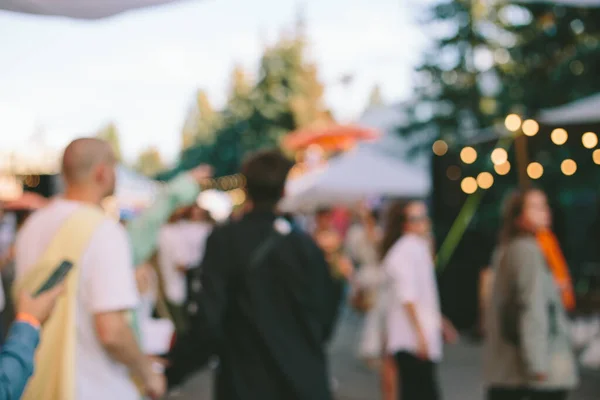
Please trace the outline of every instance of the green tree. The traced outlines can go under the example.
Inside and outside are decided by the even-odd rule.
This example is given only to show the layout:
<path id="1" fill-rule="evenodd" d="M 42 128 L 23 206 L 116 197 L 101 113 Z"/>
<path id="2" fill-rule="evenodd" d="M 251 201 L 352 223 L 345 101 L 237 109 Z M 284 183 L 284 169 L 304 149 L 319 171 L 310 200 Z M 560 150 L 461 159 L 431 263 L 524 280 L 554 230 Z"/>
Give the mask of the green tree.
<path id="1" fill-rule="evenodd" d="M 165 165 L 160 154 L 159 150 L 155 147 L 149 147 L 140 154 L 135 165 L 135 170 L 144 175 L 150 177 L 156 176 L 159 173 L 165 169 Z"/>
<path id="2" fill-rule="evenodd" d="M 189 168 L 201 162 L 209 163 L 214 166 L 216 175 L 231 174 L 237 172 L 243 158 L 247 153 L 261 148 L 277 146 L 283 135 L 300 127 L 304 127 L 323 120 L 330 120 L 331 116 L 322 103 L 323 87 L 319 81 L 317 67 L 306 58 L 306 42 L 301 24 L 298 24 L 296 31 L 282 36 L 275 44 L 266 48 L 261 58 L 256 82 L 252 84 L 242 69 L 238 67 L 233 70 L 230 94 L 226 108 L 219 115 L 219 127 L 214 134 L 214 143 L 199 142 L 182 153 L 180 165 L 174 170 L 158 177 L 165 180 L 180 170 Z"/>
<path id="3" fill-rule="evenodd" d="M 243 119 L 248 118 L 251 113 L 253 108 L 251 99 L 252 89 L 252 82 L 244 69 L 239 65 L 234 67 L 231 76 L 231 81 L 227 105 L 227 109 L 230 114 L 230 116 L 236 119 Z"/>
<path id="4" fill-rule="evenodd" d="M 417 68 L 416 75 L 415 104 L 410 111 L 411 123 L 400 131 L 405 134 L 418 134 L 422 146 L 429 147 L 435 139 L 440 138 L 453 142 L 470 136 L 478 129 L 489 126 L 500 119 L 505 113 L 496 98 L 502 89 L 497 65 L 493 62 L 496 49 L 502 48 L 502 44 L 495 35 L 490 33 L 487 21 L 487 11 L 482 2 L 475 2 L 464 0 L 450 0 L 437 4 L 428 11 L 424 25 L 439 33 L 431 47 L 424 56 L 422 64 Z"/>
<path id="5" fill-rule="evenodd" d="M 102 128 L 97 132 L 96 137 L 106 141 L 110 144 L 118 161 L 121 162 L 122 160 L 122 156 L 120 142 L 119 133 L 117 128 L 115 124 L 111 122 Z"/>
<path id="6" fill-rule="evenodd" d="M 600 64 L 600 8 L 587 8 L 567 7 L 540 3 L 525 4 L 505 4 L 495 9 L 495 22 L 508 36 L 513 44 L 505 52 L 505 61 L 502 70 L 505 83 L 503 98 L 506 102 L 520 105 L 524 113 L 535 114 L 539 109 L 560 105 L 596 93 L 600 90 L 600 77 L 596 72 Z"/>
<path id="7" fill-rule="evenodd" d="M 205 144 L 214 142 L 215 137 L 215 133 L 219 128 L 221 124 L 221 118 L 218 111 L 215 110 L 211 104 L 205 91 L 199 90 L 196 95 L 195 101 L 191 107 L 185 122 L 182 134 L 182 144 L 184 149 L 196 143 Z"/>

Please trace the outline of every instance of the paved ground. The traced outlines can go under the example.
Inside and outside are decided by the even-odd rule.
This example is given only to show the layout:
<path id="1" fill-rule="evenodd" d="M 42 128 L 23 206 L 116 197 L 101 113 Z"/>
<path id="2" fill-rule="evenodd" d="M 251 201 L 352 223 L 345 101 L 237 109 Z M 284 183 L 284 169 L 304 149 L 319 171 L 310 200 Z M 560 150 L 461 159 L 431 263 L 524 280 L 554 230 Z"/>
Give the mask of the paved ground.
<path id="1" fill-rule="evenodd" d="M 349 315 L 344 318 L 331 349 L 333 374 L 339 383 L 336 395 L 336 400 L 380 400 L 377 376 L 360 362 L 355 356 L 356 343 L 360 329 L 360 321 L 357 316 Z M 445 400 L 483 400 L 481 374 L 480 347 L 475 344 L 470 344 L 466 342 L 446 349 L 445 360 L 440 369 L 440 379 Z M 180 400 L 212 400 L 211 393 L 211 379 L 210 372 L 203 372 L 190 381 L 181 394 L 171 398 Z M 600 396 L 600 372 L 584 372 L 581 388 L 570 396 L 570 400 L 598 400 Z"/>

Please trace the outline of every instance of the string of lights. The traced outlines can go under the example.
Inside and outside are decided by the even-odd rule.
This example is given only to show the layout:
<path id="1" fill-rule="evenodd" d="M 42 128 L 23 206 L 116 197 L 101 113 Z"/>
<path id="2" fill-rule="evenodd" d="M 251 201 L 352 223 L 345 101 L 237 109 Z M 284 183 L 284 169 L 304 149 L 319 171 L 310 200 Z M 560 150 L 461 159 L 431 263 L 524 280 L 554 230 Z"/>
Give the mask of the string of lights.
<path id="1" fill-rule="evenodd" d="M 507 175 L 511 170 L 512 166 L 509 160 L 509 151 L 515 140 L 523 136 L 530 137 L 536 136 L 540 130 L 540 126 L 538 122 L 532 119 L 523 120 L 517 113 L 506 116 L 504 127 L 513 134 L 498 139 L 489 155 L 494 171 L 482 171 L 477 174 L 463 177 L 460 183 L 460 188 L 468 197 L 461 208 L 457 217 L 452 224 L 448 233 L 441 245 L 436 262 L 439 270 L 444 270 L 476 212 L 487 190 L 494 186 L 495 178 L 493 172 L 499 176 Z M 581 134 L 581 143 L 584 148 L 592 150 L 592 159 L 595 164 L 600 165 L 600 148 L 596 148 L 599 143 L 598 135 L 592 131 Z M 544 174 L 544 166 L 539 160 L 528 161 L 523 165 L 518 165 L 519 169 L 524 168 L 527 178 L 533 180 L 539 180 Z M 464 146 L 459 153 L 460 161 L 466 166 L 474 164 L 480 156 L 475 148 L 471 146 Z M 569 141 L 569 132 L 563 128 L 554 128 L 549 136 L 552 143 L 556 146 L 563 146 Z M 573 176 L 578 171 L 578 164 L 573 158 L 565 157 L 560 162 L 560 171 L 566 176 Z M 442 140 L 438 140 L 433 143 L 432 150 L 437 157 L 444 157 L 449 151 L 449 144 Z M 452 165 L 447 168 L 446 174 L 449 180 L 458 181 L 461 177 L 461 168 L 457 165 Z"/>

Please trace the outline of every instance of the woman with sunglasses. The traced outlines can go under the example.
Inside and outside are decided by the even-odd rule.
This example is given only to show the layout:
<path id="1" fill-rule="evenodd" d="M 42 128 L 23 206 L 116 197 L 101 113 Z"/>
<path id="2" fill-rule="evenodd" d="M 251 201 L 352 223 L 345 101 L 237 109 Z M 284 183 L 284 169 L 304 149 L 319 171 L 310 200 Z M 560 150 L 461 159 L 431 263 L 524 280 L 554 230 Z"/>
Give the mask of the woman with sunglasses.
<path id="1" fill-rule="evenodd" d="M 399 387 L 398 398 L 404 400 L 438 400 L 440 397 L 436 373 L 436 365 L 442 358 L 443 338 L 452 343 L 458 337 L 452 325 L 443 318 L 439 302 L 431 243 L 431 228 L 426 205 L 420 201 L 394 203 L 389 209 L 381 251 L 382 264 L 389 279 L 389 304 L 387 316 L 387 352 L 394 356 L 398 373 Z"/>

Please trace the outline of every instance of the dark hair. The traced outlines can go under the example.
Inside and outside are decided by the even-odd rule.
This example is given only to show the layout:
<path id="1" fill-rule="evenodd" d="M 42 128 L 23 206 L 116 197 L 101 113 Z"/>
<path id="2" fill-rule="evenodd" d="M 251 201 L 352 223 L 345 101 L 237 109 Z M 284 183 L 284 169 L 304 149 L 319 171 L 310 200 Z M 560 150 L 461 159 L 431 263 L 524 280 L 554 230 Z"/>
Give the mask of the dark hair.
<path id="1" fill-rule="evenodd" d="M 288 173 L 294 164 L 278 150 L 263 150 L 252 155 L 243 163 L 241 172 L 245 176 L 246 182 L 246 190 L 249 197 L 255 207 L 264 208 L 274 208 L 282 197 Z"/>
<path id="2" fill-rule="evenodd" d="M 330 214 L 332 211 L 332 209 L 328 207 L 321 207 L 317 209 L 315 213 L 316 216 L 324 216 Z"/>
<path id="3" fill-rule="evenodd" d="M 380 249 L 380 259 L 383 260 L 389 251 L 400 237 L 403 235 L 405 226 L 407 219 L 406 210 L 408 205 L 412 203 L 412 201 L 394 201 L 389 207 L 385 216 L 384 233 Z"/>
<path id="4" fill-rule="evenodd" d="M 526 200 L 528 195 L 534 192 L 541 192 L 541 190 L 536 188 L 528 188 L 526 189 L 513 191 L 507 198 L 504 203 L 502 213 L 502 225 L 499 238 L 499 243 L 503 245 L 508 244 L 513 239 L 518 236 L 532 233 L 520 224 L 519 219 L 523 212 Z"/>
<path id="5" fill-rule="evenodd" d="M 379 221 L 380 217 L 380 210 L 376 208 L 374 208 L 369 210 L 369 216 L 375 221 Z"/>

